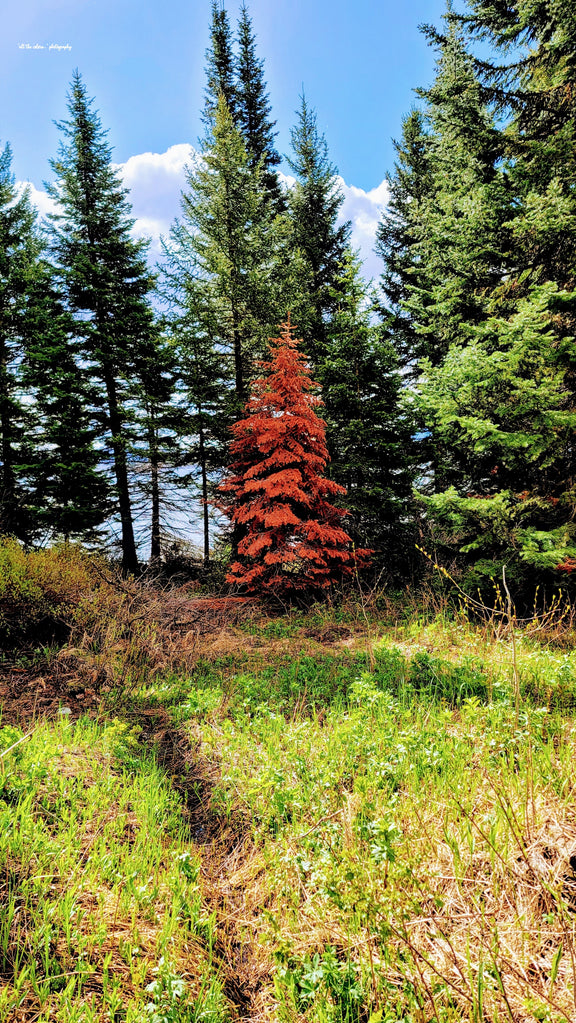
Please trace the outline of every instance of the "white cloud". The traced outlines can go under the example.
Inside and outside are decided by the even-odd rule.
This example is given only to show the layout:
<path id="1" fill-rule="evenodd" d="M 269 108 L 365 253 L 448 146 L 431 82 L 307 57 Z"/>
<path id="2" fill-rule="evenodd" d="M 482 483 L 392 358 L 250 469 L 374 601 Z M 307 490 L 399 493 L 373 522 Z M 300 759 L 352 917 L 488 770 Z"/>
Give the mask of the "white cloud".
<path id="1" fill-rule="evenodd" d="M 167 236 L 173 221 L 180 213 L 181 192 L 185 186 L 185 169 L 187 165 L 193 165 L 198 156 L 195 150 L 190 144 L 176 144 L 161 154 L 149 152 L 130 157 L 125 163 L 114 165 L 122 174 L 124 183 L 130 191 L 130 199 L 135 222 L 133 233 L 138 238 L 146 237 L 153 239 L 149 255 L 153 260 L 160 257 L 160 235 Z"/>
<path id="2" fill-rule="evenodd" d="M 167 236 L 174 218 L 180 215 L 181 192 L 185 186 L 185 169 L 187 165 L 193 165 L 198 158 L 196 150 L 189 144 L 172 145 L 165 153 L 143 153 L 131 157 L 124 163 L 115 165 L 121 173 L 126 187 L 130 189 L 130 197 L 135 222 L 133 232 L 135 237 L 151 238 L 150 257 L 153 262 L 161 256 L 160 235 Z M 340 218 L 352 221 L 352 246 L 359 250 L 364 263 L 364 273 L 367 279 L 376 278 L 381 271 L 380 262 L 373 252 L 376 230 L 381 213 L 388 199 L 388 189 L 385 180 L 368 192 L 339 178 L 339 182 L 344 198 Z M 47 194 L 31 185 L 31 199 L 43 215 L 54 209 L 54 204 Z M 292 177 L 280 175 L 288 187 L 295 181 Z"/>
<path id="3" fill-rule="evenodd" d="M 340 187 L 344 196 L 344 201 L 341 208 L 341 216 L 343 220 L 350 220 L 352 224 L 351 240 L 353 247 L 359 250 L 363 263 L 364 276 L 368 279 L 376 279 L 382 271 L 381 261 L 373 252 L 378 224 L 383 210 L 388 200 L 389 192 L 385 179 L 376 187 L 367 191 L 353 185 L 347 185 L 343 179 L 339 178 Z"/>

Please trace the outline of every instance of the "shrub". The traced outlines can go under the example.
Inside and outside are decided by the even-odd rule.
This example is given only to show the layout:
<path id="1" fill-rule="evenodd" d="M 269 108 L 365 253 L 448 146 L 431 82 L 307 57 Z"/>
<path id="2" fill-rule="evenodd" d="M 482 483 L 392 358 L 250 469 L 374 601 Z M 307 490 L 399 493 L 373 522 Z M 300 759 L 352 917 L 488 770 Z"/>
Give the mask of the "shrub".
<path id="1" fill-rule="evenodd" d="M 63 545 L 45 550 L 26 552 L 16 540 L 8 538 L 0 540 L 0 648 L 16 644 L 35 644 L 64 639 L 69 633 L 77 608 L 97 583 L 94 558 L 73 545 Z"/>

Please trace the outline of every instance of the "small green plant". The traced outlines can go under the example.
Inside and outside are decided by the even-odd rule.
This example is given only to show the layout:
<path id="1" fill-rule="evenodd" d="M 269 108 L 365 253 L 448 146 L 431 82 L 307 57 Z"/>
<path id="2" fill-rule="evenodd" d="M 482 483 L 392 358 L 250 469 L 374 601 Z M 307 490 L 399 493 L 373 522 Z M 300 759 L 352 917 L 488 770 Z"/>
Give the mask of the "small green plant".
<path id="1" fill-rule="evenodd" d="M 356 964 L 337 953 L 335 948 L 328 946 L 323 951 L 290 966 L 280 967 L 277 974 L 278 980 L 290 994 L 297 1010 L 305 1013 L 311 1002 L 316 1004 L 316 1012 L 322 1013 L 323 1003 L 326 1003 L 327 1019 L 349 1023 L 353 1020 L 360 1020 L 366 993 Z"/>
<path id="2" fill-rule="evenodd" d="M 144 1007 L 151 1023 L 180 1023 L 185 1018 L 182 1013 L 182 1000 L 187 990 L 186 984 L 182 978 L 171 971 L 163 956 L 159 961 L 158 965 L 153 971 L 155 978 L 146 988 L 146 992 L 150 994 L 152 1000 Z"/>

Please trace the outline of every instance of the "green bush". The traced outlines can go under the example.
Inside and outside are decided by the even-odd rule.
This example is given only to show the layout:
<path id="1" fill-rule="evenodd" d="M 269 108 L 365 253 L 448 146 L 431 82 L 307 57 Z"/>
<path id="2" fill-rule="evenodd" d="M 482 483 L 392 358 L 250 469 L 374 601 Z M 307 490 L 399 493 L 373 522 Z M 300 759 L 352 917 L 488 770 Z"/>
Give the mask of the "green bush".
<path id="1" fill-rule="evenodd" d="M 26 552 L 17 541 L 7 538 L 0 540 L 0 648 L 12 647 L 16 644 L 37 644 L 63 639 L 67 636 L 79 604 L 95 586 L 94 563 L 90 556 L 76 546 L 64 545 L 45 550 Z"/>

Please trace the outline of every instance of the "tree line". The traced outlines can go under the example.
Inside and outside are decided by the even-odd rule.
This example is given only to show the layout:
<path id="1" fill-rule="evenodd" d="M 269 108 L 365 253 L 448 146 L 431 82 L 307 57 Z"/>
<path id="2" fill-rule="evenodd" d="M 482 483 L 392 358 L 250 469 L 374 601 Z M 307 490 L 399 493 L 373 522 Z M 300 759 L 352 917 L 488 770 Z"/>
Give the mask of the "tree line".
<path id="1" fill-rule="evenodd" d="M 213 0 L 203 113 L 204 133 L 198 156 L 187 170 L 180 215 L 165 240 L 163 265 L 151 272 L 144 242 L 133 240 L 130 200 L 114 167 L 105 131 L 78 71 L 73 76 L 50 193 L 57 206 L 41 226 L 27 193 L 16 190 L 8 144 L 0 158 L 0 530 L 32 545 L 64 537 L 94 542 L 110 520 L 118 524 L 124 569 L 135 572 L 141 559 L 134 521 L 146 515 L 150 561 L 160 563 L 169 539 L 164 524 L 176 493 L 201 509 L 206 564 L 214 543 L 209 504 L 230 458 L 231 427 L 240 420 L 269 340 L 290 312 L 314 379 L 321 386 L 331 482 L 346 489 L 346 530 L 357 546 L 374 550 L 374 565 L 399 576 L 411 566 L 415 540 L 432 544 L 442 557 L 457 557 L 480 584 L 505 564 L 520 583 L 563 578 L 576 566 L 574 527 L 574 271 L 576 239 L 574 118 L 575 32 L 567 0 L 469 0 L 463 15 L 448 8 L 442 29 L 424 29 L 437 54 L 436 78 L 405 118 L 376 244 L 384 269 L 377 287 L 368 286 L 350 240 L 351 224 L 341 223 L 342 191 L 314 110 L 302 96 L 287 161 L 296 183 L 287 188 L 278 172 L 275 125 L 251 19 L 244 6 L 234 33 L 223 5 Z"/>

